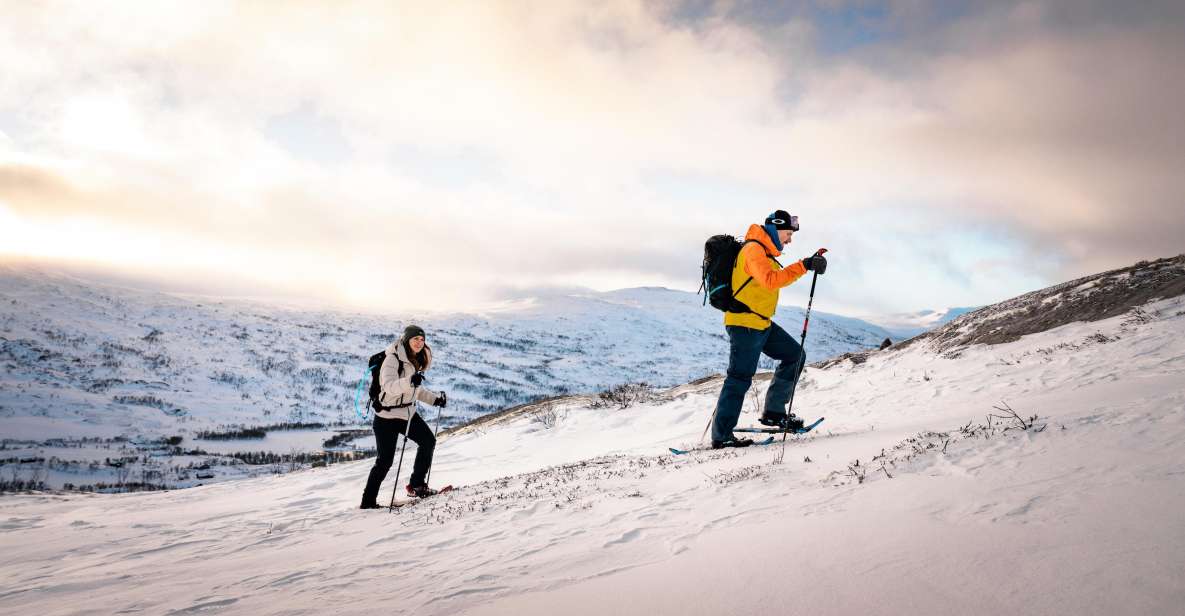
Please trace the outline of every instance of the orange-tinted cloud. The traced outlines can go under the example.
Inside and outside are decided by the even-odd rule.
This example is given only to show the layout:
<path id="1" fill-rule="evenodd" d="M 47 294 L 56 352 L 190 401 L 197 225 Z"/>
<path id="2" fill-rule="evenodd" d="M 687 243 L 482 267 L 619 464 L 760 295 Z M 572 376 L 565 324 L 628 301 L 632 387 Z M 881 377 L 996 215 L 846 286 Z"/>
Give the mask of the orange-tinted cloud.
<path id="1" fill-rule="evenodd" d="M 1014 256 L 983 248 L 982 261 L 1037 269 L 1049 281 L 1181 250 L 1185 127 L 1175 119 L 1185 100 L 1185 35 L 1170 3 L 1125 11 L 1095 3 L 1040 2 L 993 5 L 971 14 L 939 19 L 936 4 L 895 3 L 887 18 L 899 32 L 838 55 L 822 52 L 823 27 L 802 10 L 774 24 L 741 17 L 736 4 L 723 3 L 691 18 L 676 18 L 679 3 L 477 3 L 311 3 L 197 3 L 97 9 L 89 3 L 15 5 L 0 26 L 0 54 L 12 68 L 0 81 L 0 129 L 12 138 L 0 144 L 0 204 L 48 229 L 82 219 L 102 222 L 106 238 L 185 237 L 187 255 L 146 246 L 135 260 L 202 269 L 213 279 L 226 274 L 227 254 L 258 280 L 391 302 L 429 299 L 441 305 L 465 305 L 489 284 L 682 284 L 693 277 L 703 236 L 742 227 L 782 204 L 810 217 L 812 237 L 849 246 L 850 269 L 836 268 L 836 287 L 861 290 L 860 298 L 891 297 L 895 264 L 906 258 L 936 281 L 921 291 L 923 305 L 983 303 L 1036 282 L 956 280 L 957 265 L 937 263 L 938 243 L 913 242 L 906 218 L 935 236 L 988 228 Z M 334 156 L 310 155 L 318 140 L 300 138 L 302 109 L 333 131 Z M 426 258 L 407 270 L 373 272 L 376 251 L 403 250 Z M 291 140 L 272 135 L 276 118 L 293 119 Z M 477 151 L 484 165 L 462 170 L 453 162 Z M 654 185 L 655 174 L 689 179 L 680 187 Z M 912 239 L 899 252 L 881 240 L 885 233 Z"/>

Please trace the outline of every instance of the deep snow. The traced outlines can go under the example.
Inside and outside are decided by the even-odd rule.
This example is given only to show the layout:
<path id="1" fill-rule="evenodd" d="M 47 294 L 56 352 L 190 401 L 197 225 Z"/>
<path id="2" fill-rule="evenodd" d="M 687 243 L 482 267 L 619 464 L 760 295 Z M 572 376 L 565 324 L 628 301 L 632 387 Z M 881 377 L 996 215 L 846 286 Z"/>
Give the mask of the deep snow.
<path id="1" fill-rule="evenodd" d="M 531 409 L 449 437 L 441 442 L 432 482 L 462 485 L 460 490 L 392 513 L 355 510 L 369 464 L 365 462 L 168 493 L 90 496 L 17 496 L 0 499 L 1 563 L 0 612 L 55 614 L 159 613 L 356 614 L 380 612 L 418 614 L 859 614 L 1176 614 L 1185 600 L 1185 391 L 1185 308 L 1180 297 L 1144 306 L 1142 317 L 1075 323 L 1004 344 L 935 351 L 922 344 L 808 371 L 795 407 L 802 416 L 827 415 L 817 435 L 791 439 L 781 464 L 776 446 L 670 457 L 665 448 L 695 444 L 711 411 L 719 380 L 674 388 L 666 399 L 620 408 L 589 409 L 585 398 L 558 404 L 555 427 L 546 428 Z M 1035 423 L 1028 431 L 978 428 L 1004 402 Z"/>

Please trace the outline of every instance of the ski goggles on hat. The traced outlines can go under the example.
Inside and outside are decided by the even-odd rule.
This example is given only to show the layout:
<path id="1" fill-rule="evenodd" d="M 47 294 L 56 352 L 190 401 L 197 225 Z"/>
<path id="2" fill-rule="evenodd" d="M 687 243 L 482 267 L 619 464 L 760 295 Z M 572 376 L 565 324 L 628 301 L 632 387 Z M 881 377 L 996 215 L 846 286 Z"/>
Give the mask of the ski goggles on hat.
<path id="1" fill-rule="evenodd" d="M 786 226 L 791 230 L 797 232 L 800 228 L 798 215 L 791 215 L 788 220 L 781 218 L 770 218 L 767 222 L 771 223 L 780 228 Z"/>

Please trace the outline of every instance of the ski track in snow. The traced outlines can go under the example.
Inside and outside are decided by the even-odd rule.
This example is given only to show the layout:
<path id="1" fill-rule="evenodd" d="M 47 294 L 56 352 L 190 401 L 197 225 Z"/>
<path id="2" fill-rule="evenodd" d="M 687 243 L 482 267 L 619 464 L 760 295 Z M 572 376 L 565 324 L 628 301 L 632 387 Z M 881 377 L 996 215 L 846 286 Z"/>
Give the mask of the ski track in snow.
<path id="1" fill-rule="evenodd" d="M 695 445 L 715 401 L 715 384 L 677 399 L 620 409 L 570 408 L 552 430 L 524 418 L 441 441 L 433 477 L 460 489 L 391 512 L 356 510 L 369 462 L 163 493 L 11 496 L 1 499 L 0 614 L 260 614 L 367 613 L 446 614 L 765 613 L 1176 614 L 1185 598 L 1185 455 L 1185 318 L 1168 314 L 1140 326 L 1124 326 L 1121 319 L 1067 326 L 1004 345 L 965 349 L 958 358 L 942 358 L 922 348 L 875 355 L 866 363 L 809 371 L 795 406 L 803 417 L 828 417 L 817 433 L 788 439 L 784 461 L 774 464 L 781 445 L 671 456 L 665 447 Z M 1025 417 L 1036 414 L 1038 430 L 962 434 L 959 427 L 979 423 L 1005 401 Z M 855 460 L 866 474 L 861 484 L 849 472 Z"/>

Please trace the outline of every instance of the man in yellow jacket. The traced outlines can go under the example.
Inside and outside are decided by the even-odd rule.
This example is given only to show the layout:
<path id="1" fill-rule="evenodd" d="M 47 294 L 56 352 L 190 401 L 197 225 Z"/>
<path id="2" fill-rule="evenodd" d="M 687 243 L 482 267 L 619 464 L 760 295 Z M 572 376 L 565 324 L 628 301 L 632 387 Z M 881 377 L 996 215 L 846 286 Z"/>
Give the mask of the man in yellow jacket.
<path id="1" fill-rule="evenodd" d="M 799 228 L 798 219 L 779 209 L 766 218 L 763 225 L 751 224 L 733 269 L 731 282 L 738 301 L 748 307 L 749 312 L 725 312 L 724 321 L 730 342 L 729 367 L 718 400 L 712 428 L 712 448 L 741 447 L 752 444 L 752 440 L 735 437 L 732 431 L 737 424 L 745 396 L 750 386 L 762 353 L 779 361 L 764 401 L 764 410 L 760 418 L 761 424 L 788 429 L 802 427 L 802 421 L 787 413 L 787 408 L 806 360 L 802 347 L 792 336 L 771 320 L 776 310 L 780 289 L 793 283 L 812 269 L 821 275 L 826 270 L 826 259 L 817 254 L 783 268 L 776 259 Z"/>

